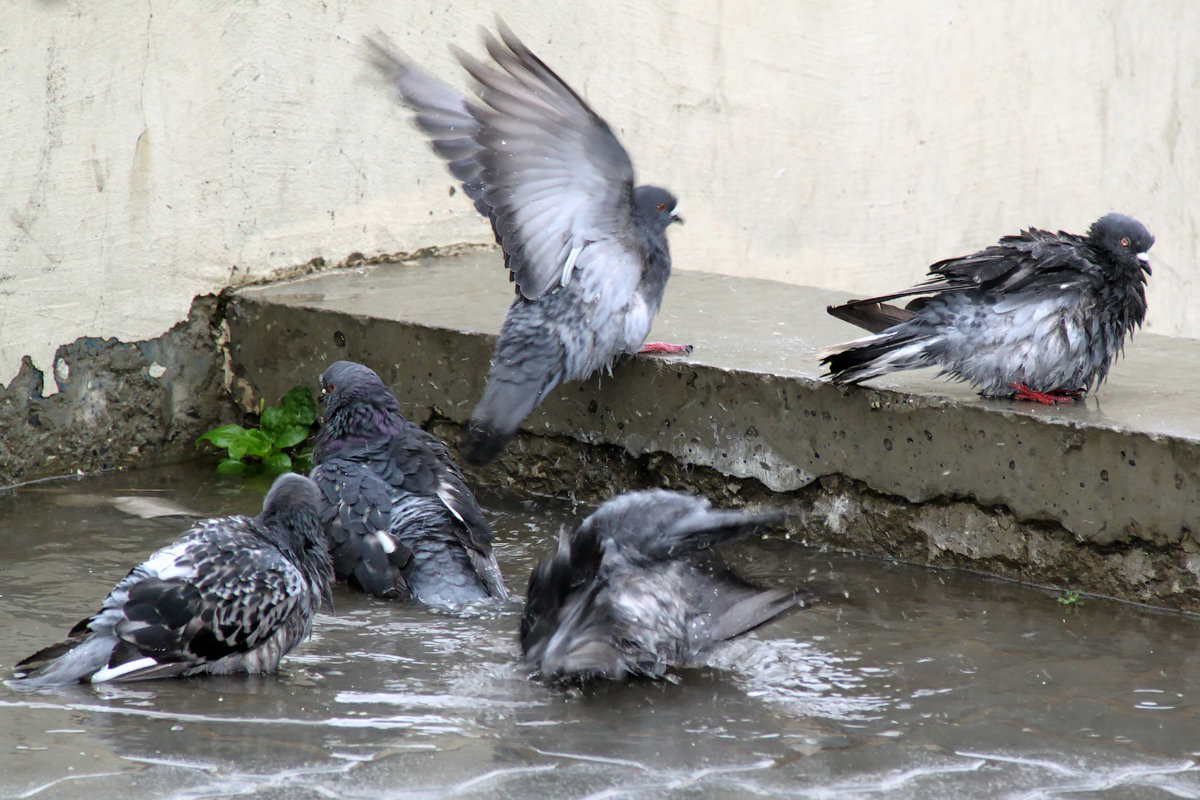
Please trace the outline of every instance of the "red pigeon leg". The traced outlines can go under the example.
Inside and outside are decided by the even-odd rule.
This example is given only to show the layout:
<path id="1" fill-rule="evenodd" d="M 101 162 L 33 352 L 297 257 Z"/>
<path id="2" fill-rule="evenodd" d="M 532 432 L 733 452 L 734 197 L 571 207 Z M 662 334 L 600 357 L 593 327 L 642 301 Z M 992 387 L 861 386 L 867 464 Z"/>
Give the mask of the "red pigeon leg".
<path id="1" fill-rule="evenodd" d="M 1051 405 L 1057 405 L 1063 402 L 1074 402 L 1083 398 L 1083 390 L 1056 390 L 1049 392 L 1040 392 L 1029 389 L 1024 383 L 1013 383 L 1009 386 L 1015 390 L 1012 399 L 1016 401 L 1028 401 Z"/>
<path id="2" fill-rule="evenodd" d="M 690 355 L 693 350 L 693 345 L 677 345 L 664 342 L 646 342 L 638 354 L 682 355 Z"/>

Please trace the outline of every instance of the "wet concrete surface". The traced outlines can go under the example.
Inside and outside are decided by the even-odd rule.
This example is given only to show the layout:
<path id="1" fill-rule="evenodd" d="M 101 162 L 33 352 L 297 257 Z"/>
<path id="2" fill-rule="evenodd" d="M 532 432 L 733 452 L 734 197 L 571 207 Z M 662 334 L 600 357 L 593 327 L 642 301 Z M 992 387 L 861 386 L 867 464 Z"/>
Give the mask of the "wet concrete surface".
<path id="1" fill-rule="evenodd" d="M 164 681 L 34 692 L 0 689 L 0 796 L 30 798 L 384 798 L 407 797 L 621 798 L 708 797 L 899 798 L 1200 797 L 1200 648 L 1197 618 L 1087 597 L 1067 606 L 1053 593 L 971 574 L 826 553 L 769 535 L 740 547 L 733 556 L 743 572 L 767 583 L 804 584 L 825 598 L 813 607 L 726 648 L 708 668 L 676 672 L 674 682 L 621 684 L 567 694 L 530 681 L 516 665 L 517 601 L 490 618 L 462 619 L 336 590 L 334 611 L 319 616 L 314 637 L 286 659 L 278 676 Z M 92 608 L 127 568 L 186 528 L 187 518 L 163 515 L 178 506 L 204 515 L 255 511 L 262 491 L 218 479 L 203 464 L 28 486 L 0 497 L 0 629 L 0 669 L 54 640 Z M 505 579 L 520 594 L 531 566 L 559 529 L 590 510 L 558 499 L 485 496 Z"/>
<path id="2" fill-rule="evenodd" d="M 670 460 L 681 468 L 761 485 L 772 492 L 822 494 L 802 500 L 813 510 L 811 538 L 866 551 L 912 557 L 915 548 L 892 546 L 889 516 L 927 509 L 907 527 L 930 563 L 968 563 L 995 574 L 1094 590 L 1122 597 L 1200 610 L 1200 545 L 1196 538 L 1200 493 L 1200 386 L 1186 379 L 1200 362 L 1200 342 L 1137 334 L 1105 385 L 1082 404 L 1052 407 L 980 399 L 968 387 L 939 380 L 929 370 L 883 378 L 865 387 L 835 387 L 820 379 L 819 350 L 856 337 L 858 331 L 824 314 L 825 306 L 846 297 L 826 290 L 692 272 L 675 273 L 651 338 L 689 343 L 696 347 L 691 357 L 627 359 L 617 364 L 612 375 L 562 387 L 535 413 L 496 470 L 477 473 L 482 481 L 523 483 L 556 472 L 551 491 L 573 491 L 577 462 L 589 459 L 586 449 L 611 445 L 633 459 Z M 512 291 L 495 251 L 479 251 L 447 258 L 365 267 L 240 291 L 229 305 L 230 346 L 236 398 L 247 408 L 315 378 L 327 363 L 342 357 L 371 365 L 394 388 L 407 414 L 423 424 L 462 424 L 481 394 L 491 348 Z M 711 493 L 717 480 L 692 486 Z"/>

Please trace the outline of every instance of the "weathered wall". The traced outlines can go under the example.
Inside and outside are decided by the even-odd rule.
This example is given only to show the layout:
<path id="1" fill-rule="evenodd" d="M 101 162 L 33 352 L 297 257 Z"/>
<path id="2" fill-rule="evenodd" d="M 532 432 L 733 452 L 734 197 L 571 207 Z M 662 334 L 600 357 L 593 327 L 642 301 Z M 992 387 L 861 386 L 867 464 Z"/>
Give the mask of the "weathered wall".
<path id="1" fill-rule="evenodd" d="M 195 438 L 233 413 L 227 401 L 225 366 L 218 342 L 226 336 L 218 297 L 198 297 L 185 319 L 154 340 L 132 342 L 86 337 L 58 348 L 49 371 L 45 374 L 25 358 L 20 370 L 7 386 L 0 386 L 0 488 L 45 477 L 92 473 L 103 470 L 177 462 L 193 456 Z"/>
<path id="2" fill-rule="evenodd" d="M 1027 224 L 1080 230 L 1108 209 L 1134 213 L 1157 233 L 1148 327 L 1159 332 L 1200 336 L 1200 321 L 1188 312 L 1198 251 L 1196 189 L 1200 181 L 1200 5 L 1186 0 L 1100 0 L 1090 3 L 1037 0 L 931 3 L 710 0 L 631 2 L 420 3 L 383 1 L 153 3 L 147 0 L 45 0 L 0 6 L 0 206 L 0 384 L 12 380 L 24 356 L 48 370 L 57 347 L 85 336 L 150 340 L 185 318 L 193 297 L 321 258 L 326 262 L 489 238 L 489 233 L 373 77 L 363 59 L 362 35 L 381 29 L 433 70 L 464 86 L 445 45 L 453 41 L 478 52 L 475 25 L 489 24 L 494 10 L 607 117 L 634 155 L 640 178 L 674 188 L 690 224 L 671 233 L 678 266 L 862 291 L 908 284 L 933 260 L 972 249 Z"/>

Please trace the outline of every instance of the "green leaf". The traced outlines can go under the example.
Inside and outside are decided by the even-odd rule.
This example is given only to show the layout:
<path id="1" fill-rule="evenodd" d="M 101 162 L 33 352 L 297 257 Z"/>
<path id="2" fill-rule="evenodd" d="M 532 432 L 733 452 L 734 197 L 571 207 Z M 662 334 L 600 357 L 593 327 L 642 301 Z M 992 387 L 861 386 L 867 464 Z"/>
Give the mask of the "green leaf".
<path id="1" fill-rule="evenodd" d="M 280 473 L 288 471 L 292 468 L 292 462 L 290 458 L 286 453 L 277 452 L 264 457 L 263 462 L 263 466 L 266 471 L 273 473 Z"/>
<path id="2" fill-rule="evenodd" d="M 281 449 L 293 447 L 303 442 L 308 438 L 309 432 L 308 426 L 300 425 L 294 425 L 272 436 L 275 446 Z"/>
<path id="3" fill-rule="evenodd" d="M 243 436 L 230 443 L 228 448 L 230 458 L 239 460 L 248 455 L 261 458 L 271 453 L 274 448 L 273 444 L 262 431 L 255 429 L 244 431 Z"/>
<path id="4" fill-rule="evenodd" d="M 244 428 L 239 425 L 231 424 L 217 427 L 198 437 L 196 443 L 198 447 L 200 442 L 207 441 L 218 447 L 227 447 L 233 442 L 242 437 L 246 432 Z"/>
<path id="5" fill-rule="evenodd" d="M 293 415 L 285 412 L 282 408 L 270 407 L 263 410 L 260 416 L 260 421 L 261 429 L 267 434 L 269 438 L 276 439 L 275 435 L 286 428 L 290 427 Z"/>
<path id="6" fill-rule="evenodd" d="M 260 430 L 251 429 L 247 431 L 243 441 L 247 441 L 246 450 L 247 454 L 260 457 L 265 457 L 275 449 L 271 440 Z"/>
<path id="7" fill-rule="evenodd" d="M 221 475 L 238 476 L 245 475 L 251 472 L 251 466 L 242 461 L 230 458 L 225 458 L 217 466 L 217 470 Z"/>
<path id="8" fill-rule="evenodd" d="M 280 408 L 287 414 L 291 414 L 295 424 L 309 426 L 315 421 L 317 414 L 317 405 L 311 389 L 306 385 L 297 385 L 284 394 L 280 403 Z"/>
<path id="9" fill-rule="evenodd" d="M 292 469 L 299 473 L 307 475 L 312 471 L 313 467 L 311 456 L 311 452 L 293 457 Z"/>

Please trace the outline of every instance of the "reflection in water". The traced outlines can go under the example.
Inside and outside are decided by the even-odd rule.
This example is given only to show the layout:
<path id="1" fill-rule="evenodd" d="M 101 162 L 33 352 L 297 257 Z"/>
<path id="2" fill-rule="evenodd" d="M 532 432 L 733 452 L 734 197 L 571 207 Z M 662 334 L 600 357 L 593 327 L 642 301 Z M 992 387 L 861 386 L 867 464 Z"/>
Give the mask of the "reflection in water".
<path id="1" fill-rule="evenodd" d="M 713 653 L 708 668 L 677 672 L 668 682 L 603 685 L 566 693 L 529 680 L 517 661 L 518 600 L 482 618 L 465 619 L 336 590 L 333 613 L 318 616 L 313 639 L 284 660 L 279 674 L 21 692 L 0 688 L 0 797 L 218 798 L 566 797 L 1051 798 L 1105 792 L 1114 797 L 1200 797 L 1199 640 L 1195 619 L 1090 599 L 1081 607 L 1065 610 L 1050 594 L 975 576 L 823 554 L 768 538 L 738 551 L 747 573 L 769 582 L 803 581 L 828 599 Z M 262 496 L 185 467 L 33 487 L 0 497 L 0 664 L 6 669 L 88 613 L 126 565 L 173 538 L 189 520 L 166 513 L 181 507 L 202 515 L 256 510 Z M 510 587 L 520 593 L 534 561 L 575 514 L 559 503 L 485 499 L 497 528 L 497 552 Z M 152 497 L 154 502 L 108 503 L 111 497 Z"/>

